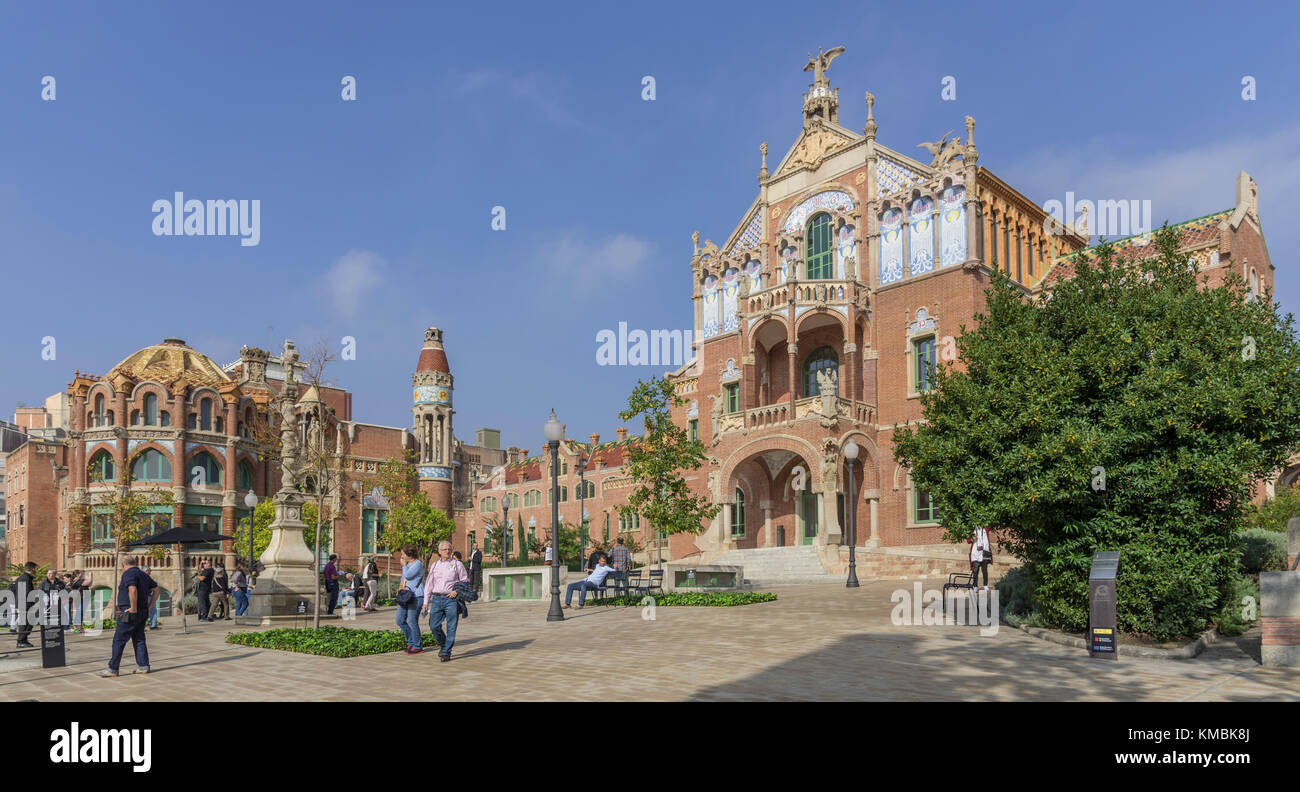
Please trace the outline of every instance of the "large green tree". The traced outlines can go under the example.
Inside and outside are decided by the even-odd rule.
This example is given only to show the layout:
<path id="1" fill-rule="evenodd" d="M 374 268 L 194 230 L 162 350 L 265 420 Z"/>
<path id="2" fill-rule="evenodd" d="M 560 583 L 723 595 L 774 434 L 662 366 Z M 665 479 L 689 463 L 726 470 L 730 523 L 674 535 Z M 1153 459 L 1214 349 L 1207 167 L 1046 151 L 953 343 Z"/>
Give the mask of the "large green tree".
<path id="1" fill-rule="evenodd" d="M 1179 250 L 1176 232 L 1166 227 L 1155 233 L 1153 259 L 1119 261 L 1110 245 L 1099 246 L 1095 261 L 1077 256 L 1075 276 L 1056 285 L 1050 295 L 1031 300 L 995 269 L 985 312 L 957 341 L 958 361 L 940 366 L 934 389 L 922 397 L 925 422 L 895 435 L 895 456 L 939 504 L 949 540 L 962 541 L 978 525 L 994 526 L 997 542 L 1022 560 L 1048 622 L 1073 630 L 1086 628 L 1088 612 L 1087 574 L 1094 551 L 1121 549 L 1123 556 L 1117 583 L 1120 628 L 1166 638 L 1203 629 L 1228 591 L 1238 563 L 1240 527 L 1252 488 L 1300 448 L 1300 356 L 1290 315 L 1281 316 L 1270 295 L 1252 301 L 1238 277 L 1211 289 Z"/>
<path id="2" fill-rule="evenodd" d="M 382 543 L 391 553 L 397 553 L 405 544 L 412 544 L 419 548 L 426 567 L 436 552 L 437 545 L 444 539 L 451 539 L 455 526 L 453 519 L 432 505 L 427 493 L 419 490 L 413 460 L 414 455 L 408 452 L 407 456 L 390 458 L 381 465 L 372 481 L 382 492 L 389 505 L 388 520 L 383 532 Z"/>
<path id="3" fill-rule="evenodd" d="M 685 400 L 678 396 L 672 382 L 664 377 L 638 382 L 628 399 L 627 408 L 618 415 L 624 422 L 640 417 L 643 425 L 643 437 L 627 446 L 624 470 L 636 483 L 626 505 L 619 510 L 625 514 L 639 513 L 647 519 L 652 527 L 670 535 L 685 532 L 699 534 L 721 508 L 709 502 L 707 496 L 693 495 L 684 477 L 683 472 L 698 470 L 706 460 L 705 447 L 700 441 L 691 439 L 687 430 L 672 420 L 671 409 L 685 405 Z"/>

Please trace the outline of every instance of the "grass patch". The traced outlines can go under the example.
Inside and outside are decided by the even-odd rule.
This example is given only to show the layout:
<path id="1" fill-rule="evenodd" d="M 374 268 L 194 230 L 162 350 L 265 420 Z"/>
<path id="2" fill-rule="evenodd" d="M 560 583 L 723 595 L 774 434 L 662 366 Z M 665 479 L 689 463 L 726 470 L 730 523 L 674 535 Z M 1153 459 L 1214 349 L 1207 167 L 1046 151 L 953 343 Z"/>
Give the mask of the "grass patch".
<path id="1" fill-rule="evenodd" d="M 406 644 L 405 637 L 400 630 L 371 630 L 330 626 L 323 626 L 317 630 L 310 628 L 279 628 L 265 631 L 232 633 L 227 634 L 226 641 L 232 644 L 334 657 L 352 657 L 401 651 Z M 436 645 L 433 635 L 429 633 L 422 633 L 422 646 Z"/>
<path id="2" fill-rule="evenodd" d="M 683 606 L 722 607 L 737 606 L 774 601 L 778 598 L 775 593 L 768 592 L 696 592 L 674 593 L 653 596 L 655 605 L 664 607 Z M 644 595 L 631 595 L 587 600 L 587 605 L 632 606 L 641 606 Z"/>

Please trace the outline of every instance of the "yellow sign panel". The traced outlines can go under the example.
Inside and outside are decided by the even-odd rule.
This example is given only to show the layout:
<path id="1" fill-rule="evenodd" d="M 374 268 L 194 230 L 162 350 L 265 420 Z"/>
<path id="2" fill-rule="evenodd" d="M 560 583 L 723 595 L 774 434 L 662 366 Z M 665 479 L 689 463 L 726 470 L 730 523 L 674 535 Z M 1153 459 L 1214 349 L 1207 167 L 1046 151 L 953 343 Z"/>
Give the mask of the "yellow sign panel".
<path id="1" fill-rule="evenodd" d="M 1112 629 L 1106 629 L 1098 628 L 1093 630 L 1093 634 L 1104 634 L 1108 635 L 1112 633 Z"/>

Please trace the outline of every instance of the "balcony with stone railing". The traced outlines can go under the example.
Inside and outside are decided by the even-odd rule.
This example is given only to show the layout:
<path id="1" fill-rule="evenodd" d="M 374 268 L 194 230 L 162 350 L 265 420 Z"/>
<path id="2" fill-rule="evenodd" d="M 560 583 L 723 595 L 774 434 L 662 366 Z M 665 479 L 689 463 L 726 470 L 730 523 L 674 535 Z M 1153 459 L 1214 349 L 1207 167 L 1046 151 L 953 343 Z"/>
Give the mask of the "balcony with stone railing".
<path id="1" fill-rule="evenodd" d="M 829 395 L 802 398 L 794 402 L 792 415 L 790 402 L 783 401 L 743 411 L 719 416 L 717 431 L 720 436 L 735 432 L 749 432 L 788 427 L 793 423 L 816 420 L 828 428 L 839 421 L 844 421 L 861 428 L 871 428 L 875 421 L 875 406 L 869 403 Z"/>
<path id="2" fill-rule="evenodd" d="M 771 309 L 780 309 L 792 301 L 797 305 L 851 303 L 855 301 L 857 281 L 847 280 L 806 280 L 804 281 L 788 281 L 757 291 L 750 291 L 746 297 L 747 314 L 753 315 Z"/>

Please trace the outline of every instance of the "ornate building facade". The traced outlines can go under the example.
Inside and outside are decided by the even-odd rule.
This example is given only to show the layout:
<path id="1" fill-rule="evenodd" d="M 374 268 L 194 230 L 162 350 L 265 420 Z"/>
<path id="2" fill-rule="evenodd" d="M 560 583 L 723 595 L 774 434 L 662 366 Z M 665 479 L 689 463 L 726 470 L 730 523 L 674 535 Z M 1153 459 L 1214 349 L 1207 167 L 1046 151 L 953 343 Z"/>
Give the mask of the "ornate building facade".
<path id="1" fill-rule="evenodd" d="M 918 145 L 931 155 L 920 160 L 879 142 L 873 94 L 865 94 L 866 120 L 860 134 L 840 125 L 838 93 L 825 74 L 841 47 L 810 60 L 813 81 L 804 97 L 802 131 L 771 172 L 763 143 L 756 196 L 721 246 L 695 236 L 691 271 L 696 345 L 694 359 L 670 376 L 687 405 L 675 415 L 710 447 L 710 462 L 693 485 L 723 509 L 701 537 L 673 536 L 672 557 L 718 558 L 732 551 L 812 545 L 825 570 L 839 572 L 846 561 L 848 469 L 843 450 L 851 439 L 862 450 L 853 468 L 857 542 L 868 550 L 897 555 L 904 547 L 914 552 L 920 572 L 932 566 L 926 556 L 943 557 L 939 509 L 892 457 L 894 430 L 922 417 L 919 395 L 931 386 L 936 363 L 957 360 L 954 337 L 981 312 L 993 267 L 999 267 L 1030 296 L 1071 275 L 1075 255 L 1092 255 L 1085 217 L 1054 226 L 1045 211 L 979 162 L 972 117 L 964 118 L 965 135 Z M 1184 250 L 1213 286 L 1237 271 L 1256 294 L 1272 285 L 1273 269 L 1263 242 L 1254 183 L 1244 172 L 1238 179 L 1236 207 L 1176 226 Z M 1121 241 L 1122 256 L 1142 256 L 1149 236 Z"/>

